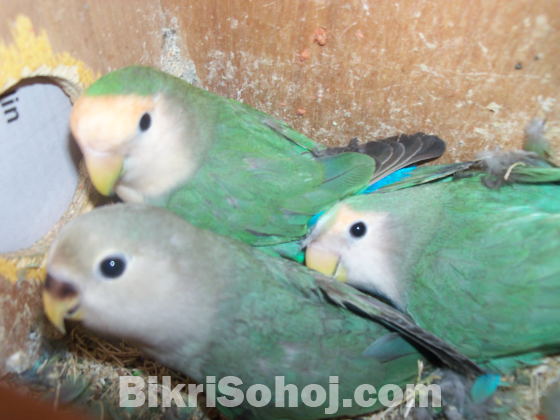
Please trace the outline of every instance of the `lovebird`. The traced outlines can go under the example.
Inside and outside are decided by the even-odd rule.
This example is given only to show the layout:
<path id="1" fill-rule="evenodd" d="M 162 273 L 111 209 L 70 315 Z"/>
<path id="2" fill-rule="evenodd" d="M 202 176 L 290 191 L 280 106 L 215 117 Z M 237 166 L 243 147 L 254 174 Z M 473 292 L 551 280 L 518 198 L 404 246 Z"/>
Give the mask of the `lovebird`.
<path id="1" fill-rule="evenodd" d="M 439 138 L 421 133 L 362 144 L 355 141 L 345 147 L 326 148 L 292 129 L 286 124 L 251 107 L 193 86 L 178 78 L 149 67 L 132 66 L 109 73 L 92 84 L 75 103 L 70 118 L 71 130 L 83 154 L 89 174 L 96 188 L 104 195 L 115 194 L 125 202 L 146 203 L 167 208 L 196 226 L 239 239 L 253 246 L 270 247 L 269 252 L 304 261 L 298 241 L 307 233 L 309 219 L 343 198 L 362 191 L 377 180 L 405 166 L 440 156 L 445 151 L 445 143 Z"/>
<path id="2" fill-rule="evenodd" d="M 371 194 L 352 197 L 341 202 L 321 216 L 306 239 L 306 265 L 380 297 L 410 316 L 419 325 L 455 346 L 468 356 L 495 372 L 509 373 L 520 363 L 535 363 L 543 356 L 560 350 L 560 184 L 560 168 L 530 151 L 487 153 L 477 161 L 417 168 L 405 179 L 386 186 Z"/>
<path id="3" fill-rule="evenodd" d="M 312 419 L 366 413 L 381 407 L 381 403 L 366 392 L 367 406 L 361 406 L 354 400 L 355 390 L 362 384 L 373 385 L 377 391 L 387 384 L 402 386 L 413 383 L 418 373 L 418 361 L 428 364 L 424 349 L 466 375 L 476 376 L 482 372 L 478 366 L 446 344 L 419 328 L 399 311 L 349 286 L 292 261 L 275 257 L 241 242 L 197 228 L 164 209 L 142 204 L 120 204 L 101 207 L 75 219 L 63 228 L 53 243 L 48 258 L 48 274 L 43 295 L 45 312 L 55 326 L 64 333 L 64 319 L 79 320 L 92 330 L 136 343 L 146 354 L 204 384 L 213 376 L 216 384 L 226 377 L 235 377 L 243 382 L 233 384 L 246 395 L 251 385 L 262 384 L 271 390 L 271 401 L 260 408 L 242 399 L 236 406 L 227 406 L 219 397 L 232 400 L 232 388 L 216 390 L 218 408 L 230 419 Z M 322 386 L 331 396 L 315 406 L 304 404 L 305 388 L 312 383 Z M 282 386 L 295 385 L 297 390 L 284 393 L 284 404 L 275 396 L 276 377 L 282 377 Z M 352 399 L 350 406 L 343 402 Z"/>

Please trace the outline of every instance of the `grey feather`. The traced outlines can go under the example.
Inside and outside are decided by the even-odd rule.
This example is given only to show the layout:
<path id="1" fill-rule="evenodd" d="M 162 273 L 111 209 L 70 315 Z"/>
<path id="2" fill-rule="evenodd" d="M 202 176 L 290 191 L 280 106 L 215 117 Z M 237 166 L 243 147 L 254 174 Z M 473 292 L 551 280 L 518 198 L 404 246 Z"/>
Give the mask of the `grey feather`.
<path id="1" fill-rule="evenodd" d="M 376 169 L 371 181 L 373 183 L 390 173 L 407 166 L 437 158 L 441 156 L 445 151 L 446 147 L 445 143 L 440 137 L 419 132 L 411 135 L 403 134 L 380 140 L 375 140 L 363 143 L 359 143 L 357 138 L 352 139 L 347 146 L 339 147 L 332 147 L 316 152 L 320 155 L 332 155 L 347 152 L 355 152 L 370 155 L 376 162 Z"/>
<path id="2" fill-rule="evenodd" d="M 414 323 L 411 318 L 389 305 L 379 300 L 364 294 L 356 290 L 351 290 L 344 284 L 335 279 L 317 274 L 315 278 L 318 286 L 333 303 L 364 315 L 384 324 L 390 328 L 394 329 L 422 347 L 430 351 L 445 364 L 471 377 L 475 377 L 485 372 L 473 361 L 462 354 L 455 348 L 426 330 L 424 330 Z"/>
<path id="3" fill-rule="evenodd" d="M 556 167 L 555 164 L 543 158 L 535 152 L 522 150 L 506 151 L 501 151 L 499 148 L 493 151 L 487 151 L 479 152 L 476 157 L 478 164 L 474 168 L 475 172 L 480 170 L 487 172 L 488 176 L 483 179 L 483 183 L 489 188 L 494 189 L 499 188 L 505 184 L 509 184 L 519 182 L 537 182 L 540 175 L 539 168 L 547 168 L 546 174 L 553 174 L 553 179 L 548 178 L 540 180 L 543 182 L 554 182 L 559 180 L 555 179 L 556 173 L 549 171 L 549 167 Z M 560 178 L 560 171 L 558 175 Z"/>
<path id="4" fill-rule="evenodd" d="M 545 159 L 552 160 L 552 154 L 549 145 L 549 141 L 544 135 L 546 120 L 542 120 L 538 118 L 533 118 L 527 125 L 524 130 L 526 136 L 524 144 L 524 150 L 537 153 L 540 156 Z"/>
<path id="5" fill-rule="evenodd" d="M 560 382 L 555 382 L 547 388 L 546 392 L 540 399 L 540 405 L 541 409 L 539 415 L 544 420 L 560 420 Z"/>

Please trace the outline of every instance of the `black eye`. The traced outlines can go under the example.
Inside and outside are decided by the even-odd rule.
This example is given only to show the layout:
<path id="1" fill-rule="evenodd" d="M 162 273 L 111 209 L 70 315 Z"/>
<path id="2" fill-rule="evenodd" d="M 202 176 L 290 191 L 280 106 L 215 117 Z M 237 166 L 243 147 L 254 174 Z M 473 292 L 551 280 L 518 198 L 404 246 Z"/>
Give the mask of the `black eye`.
<path id="1" fill-rule="evenodd" d="M 118 277 L 122 275 L 125 270 L 126 266 L 126 262 L 120 257 L 110 257 L 103 260 L 100 265 L 100 271 L 104 277 L 113 279 Z"/>
<path id="2" fill-rule="evenodd" d="M 142 131 L 146 131 L 150 128 L 151 124 L 151 117 L 149 113 L 144 113 L 141 118 L 139 124 L 140 130 Z"/>
<path id="3" fill-rule="evenodd" d="M 349 230 L 351 235 L 354 237 L 359 238 L 365 235 L 367 230 L 366 225 L 362 222 L 357 222 L 351 226 Z"/>

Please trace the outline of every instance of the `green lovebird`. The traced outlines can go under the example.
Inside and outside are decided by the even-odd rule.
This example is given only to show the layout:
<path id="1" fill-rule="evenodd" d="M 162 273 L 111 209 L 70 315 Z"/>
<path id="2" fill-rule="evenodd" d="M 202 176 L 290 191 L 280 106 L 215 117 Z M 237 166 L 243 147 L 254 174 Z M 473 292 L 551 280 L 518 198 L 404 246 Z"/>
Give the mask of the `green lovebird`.
<path id="1" fill-rule="evenodd" d="M 106 195 L 116 193 L 124 202 L 145 203 L 167 208 L 196 226 L 239 239 L 253 246 L 273 247 L 276 252 L 294 259 L 304 260 L 298 242 L 306 233 L 310 218 L 345 197 L 357 193 L 386 174 L 419 161 L 438 157 L 445 151 L 445 143 L 439 138 L 421 133 L 362 144 L 352 143 L 347 147 L 325 148 L 292 129 L 284 123 L 247 105 L 213 94 L 153 68 L 133 66 L 107 74 L 90 86 L 74 105 L 70 122 L 71 130 L 83 153 L 89 174 L 98 191 Z"/>
<path id="2" fill-rule="evenodd" d="M 217 387 L 215 396 L 232 400 L 232 386 L 246 395 L 252 385 L 261 384 L 271 389 L 271 401 L 263 407 L 253 406 L 246 401 L 232 407 L 218 397 L 218 408 L 230 419 L 313 419 L 370 412 L 381 407 L 379 400 L 358 386 L 372 384 L 378 392 L 385 384 L 402 386 L 414 383 L 418 370 L 418 361 L 427 362 L 423 354 L 405 340 L 403 336 L 440 358 L 449 365 L 472 377 L 482 372 L 479 367 L 447 345 L 418 327 L 399 311 L 349 286 L 292 261 L 274 257 L 239 241 L 197 228 L 164 209 L 142 204 L 119 204 L 102 207 L 75 219 L 62 229 L 51 248 L 48 260 L 48 274 L 43 295 L 45 311 L 52 323 L 64 333 L 64 319 L 80 320 L 89 329 L 134 342 L 148 355 L 204 384 L 211 375 L 218 385 L 223 378 L 234 376 L 243 383 L 230 384 L 229 390 Z M 305 405 L 306 386 L 317 384 L 331 395 L 322 404 Z M 282 377 L 282 384 L 298 390 L 278 392 L 285 396 L 285 403 L 276 398 L 276 377 Z M 360 406 L 354 392 L 368 401 Z M 337 394 L 331 393 L 334 382 L 338 384 Z M 352 398 L 351 406 L 343 402 Z"/>
<path id="3" fill-rule="evenodd" d="M 405 179 L 381 188 L 378 192 L 346 199 L 321 216 L 306 240 L 306 265 L 384 298 L 410 316 L 419 325 L 455 346 L 467 356 L 495 371 L 508 373 L 520 362 L 531 362 L 560 349 L 560 168 L 530 152 L 518 151 L 503 153 L 491 153 L 474 162 L 417 168 Z"/>

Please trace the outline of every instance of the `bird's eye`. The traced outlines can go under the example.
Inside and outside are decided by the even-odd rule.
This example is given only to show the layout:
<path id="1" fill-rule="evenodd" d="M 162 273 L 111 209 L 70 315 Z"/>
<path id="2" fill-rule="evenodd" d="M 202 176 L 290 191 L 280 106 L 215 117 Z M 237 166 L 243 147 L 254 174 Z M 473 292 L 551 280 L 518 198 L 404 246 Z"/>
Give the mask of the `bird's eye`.
<path id="1" fill-rule="evenodd" d="M 122 275 L 126 268 L 126 263 L 124 259 L 120 257 L 108 257 L 103 260 L 100 264 L 100 270 L 102 274 L 105 278 L 113 279 L 118 277 Z"/>
<path id="2" fill-rule="evenodd" d="M 366 226 L 362 221 L 354 223 L 350 228 L 349 231 L 352 236 L 356 238 L 358 238 L 362 237 L 366 234 L 367 230 Z"/>
<path id="3" fill-rule="evenodd" d="M 150 128 L 151 124 L 151 118 L 150 114 L 146 112 L 146 113 L 143 114 L 140 120 L 139 125 L 141 131 L 146 131 Z"/>

